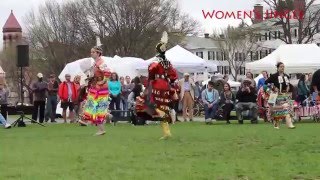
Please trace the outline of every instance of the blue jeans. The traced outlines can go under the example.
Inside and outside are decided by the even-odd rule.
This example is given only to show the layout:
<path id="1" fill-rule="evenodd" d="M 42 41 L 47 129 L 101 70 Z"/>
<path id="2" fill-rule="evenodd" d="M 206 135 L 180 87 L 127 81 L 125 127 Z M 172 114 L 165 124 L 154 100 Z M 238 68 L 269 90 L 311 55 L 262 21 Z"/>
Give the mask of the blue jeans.
<path id="1" fill-rule="evenodd" d="M 217 110 L 218 110 L 218 104 L 214 104 L 210 109 L 206 103 L 204 107 L 205 115 L 205 119 L 211 119 L 209 118 L 213 119 L 215 118 Z"/>
<path id="2" fill-rule="evenodd" d="M 54 121 L 56 116 L 57 102 L 57 96 L 55 95 L 49 95 L 47 99 L 46 110 L 45 116 L 47 120 L 50 118 L 52 122 L 53 121 Z"/>
<path id="3" fill-rule="evenodd" d="M 4 127 L 6 125 L 6 121 L 2 114 L 0 114 L 0 122 Z"/>

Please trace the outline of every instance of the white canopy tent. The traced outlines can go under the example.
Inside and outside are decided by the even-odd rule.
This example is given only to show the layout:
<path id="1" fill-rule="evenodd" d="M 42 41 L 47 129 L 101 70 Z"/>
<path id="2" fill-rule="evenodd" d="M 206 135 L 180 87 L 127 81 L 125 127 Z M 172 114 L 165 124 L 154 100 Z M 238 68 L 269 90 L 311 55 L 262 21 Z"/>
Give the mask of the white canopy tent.
<path id="1" fill-rule="evenodd" d="M 143 59 L 130 57 L 121 57 L 117 56 L 113 57 L 115 58 L 102 56 L 102 58 L 110 69 L 113 71 L 118 73 L 119 77 L 122 76 L 129 76 L 132 78 L 139 75 L 135 68 L 137 65 L 143 63 L 144 61 Z M 91 58 L 85 58 L 67 64 L 61 73 L 60 72 L 59 79 L 62 81 L 66 80 L 65 79 L 65 74 L 70 74 L 72 79 L 77 75 L 81 75 L 81 84 L 83 84 L 86 77 L 87 77 L 85 73 L 85 69 L 88 69 L 94 65 L 94 60 Z"/>
<path id="2" fill-rule="evenodd" d="M 246 63 L 246 70 L 255 73 L 259 74 L 261 71 L 265 70 L 271 73 L 276 73 L 276 62 L 283 62 L 285 66 L 285 73 L 306 73 L 313 72 L 318 69 L 319 69 L 320 65 L 320 48 L 315 44 L 287 44 L 285 45 L 280 45 L 277 49 L 267 56 L 259 60 L 254 62 Z"/>
<path id="3" fill-rule="evenodd" d="M 203 72 L 207 70 L 208 72 L 212 72 L 217 71 L 217 65 L 215 64 L 206 62 L 205 60 L 199 57 L 187 50 L 178 45 L 174 47 L 168 50 L 167 49 L 166 56 L 167 58 L 172 64 L 179 72 L 189 72 L 187 73 Z M 150 63 L 152 63 L 155 59 L 155 57 L 152 58 L 137 66 L 136 68 L 140 73 L 145 74 Z"/>

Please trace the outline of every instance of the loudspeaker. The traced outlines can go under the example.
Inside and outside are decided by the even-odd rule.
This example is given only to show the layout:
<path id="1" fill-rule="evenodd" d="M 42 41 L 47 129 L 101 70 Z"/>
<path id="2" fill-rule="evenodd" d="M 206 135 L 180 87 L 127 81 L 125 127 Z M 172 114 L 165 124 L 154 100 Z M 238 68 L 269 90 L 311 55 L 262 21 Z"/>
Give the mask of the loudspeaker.
<path id="1" fill-rule="evenodd" d="M 17 45 L 17 67 L 25 67 L 29 66 L 29 46 L 27 45 Z"/>

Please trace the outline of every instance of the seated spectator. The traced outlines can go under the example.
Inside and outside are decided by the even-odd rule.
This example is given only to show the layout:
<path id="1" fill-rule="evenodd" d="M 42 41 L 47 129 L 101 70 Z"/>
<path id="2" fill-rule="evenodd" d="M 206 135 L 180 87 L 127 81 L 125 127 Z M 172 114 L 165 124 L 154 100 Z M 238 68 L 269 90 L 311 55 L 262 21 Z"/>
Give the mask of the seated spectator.
<path id="1" fill-rule="evenodd" d="M 302 105 L 303 103 L 307 98 L 309 94 L 309 89 L 305 82 L 305 76 L 303 73 L 300 77 L 298 84 L 298 96 L 297 101 Z"/>
<path id="2" fill-rule="evenodd" d="M 239 90 L 236 95 L 236 99 L 238 100 L 237 104 L 235 106 L 236 111 L 239 124 L 243 124 L 243 119 L 242 112 L 248 110 L 251 112 L 249 114 L 252 116 L 251 123 L 257 123 L 257 105 L 256 101 L 257 97 L 255 90 L 255 88 L 250 84 L 252 83 L 251 79 L 246 78 L 243 82 L 243 84 Z"/>
<path id="3" fill-rule="evenodd" d="M 203 90 L 201 95 L 203 103 L 204 103 L 205 117 L 205 122 L 208 124 L 213 122 L 211 121 L 216 121 L 215 118 L 218 107 L 219 99 L 219 92 L 215 89 L 214 88 L 214 83 L 211 81 L 209 81 L 207 87 L 207 89 Z"/>
<path id="4" fill-rule="evenodd" d="M 230 124 L 230 114 L 234 106 L 235 101 L 235 97 L 231 90 L 230 84 L 226 83 L 224 85 L 224 90 L 221 92 L 220 97 L 220 102 L 223 108 L 223 118 L 226 120 L 227 124 Z"/>

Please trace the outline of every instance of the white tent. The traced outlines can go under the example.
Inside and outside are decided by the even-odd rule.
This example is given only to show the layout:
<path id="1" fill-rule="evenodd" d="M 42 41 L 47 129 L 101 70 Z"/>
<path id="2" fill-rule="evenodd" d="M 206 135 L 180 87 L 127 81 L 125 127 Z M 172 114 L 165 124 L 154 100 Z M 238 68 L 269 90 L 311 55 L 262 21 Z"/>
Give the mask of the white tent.
<path id="1" fill-rule="evenodd" d="M 270 54 L 260 60 L 254 62 L 246 63 L 246 70 L 257 74 L 264 70 L 268 71 L 270 73 L 276 73 L 276 62 L 283 62 L 285 66 L 285 73 L 306 73 L 313 72 L 318 69 L 319 69 L 320 65 L 320 48 L 315 44 L 285 44 L 287 45 L 282 45 Z"/>
<path id="2" fill-rule="evenodd" d="M 129 76 L 133 78 L 138 75 L 138 73 L 135 69 L 138 63 L 139 64 L 143 63 L 145 61 L 143 59 L 130 57 L 123 57 L 115 56 L 114 58 L 110 57 L 107 57 L 103 56 L 102 58 L 110 69 L 113 71 L 118 73 L 119 77 L 124 76 Z M 81 84 L 83 84 L 86 77 L 86 74 L 84 73 L 84 69 L 80 66 L 86 63 L 87 67 L 92 67 L 94 64 L 94 60 L 91 58 L 85 58 L 67 64 L 61 73 L 60 72 L 59 79 L 62 81 L 66 80 L 65 79 L 65 74 L 70 74 L 72 79 L 77 75 L 79 75 L 82 77 L 81 80 Z"/>
<path id="3" fill-rule="evenodd" d="M 203 59 L 199 57 L 187 50 L 178 45 L 174 47 L 168 50 L 167 49 L 166 56 L 167 58 L 172 64 L 179 72 L 187 72 L 191 73 L 198 72 L 203 72 L 207 69 L 210 72 L 217 71 L 217 65 L 216 65 L 212 63 L 208 63 Z M 146 73 L 149 64 L 153 62 L 156 58 L 154 57 L 137 66 L 136 69 L 140 72 L 142 73 Z"/>

